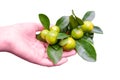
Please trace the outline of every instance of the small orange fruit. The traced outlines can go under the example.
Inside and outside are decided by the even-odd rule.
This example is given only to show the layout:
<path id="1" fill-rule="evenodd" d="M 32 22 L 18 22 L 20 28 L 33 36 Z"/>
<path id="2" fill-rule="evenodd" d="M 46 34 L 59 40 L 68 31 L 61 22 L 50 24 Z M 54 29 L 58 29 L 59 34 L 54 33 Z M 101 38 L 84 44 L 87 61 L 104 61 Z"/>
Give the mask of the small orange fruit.
<path id="1" fill-rule="evenodd" d="M 46 39 L 46 35 L 47 35 L 49 31 L 46 29 L 45 29 L 41 31 L 40 34 L 41 37 L 44 41 Z"/>
<path id="2" fill-rule="evenodd" d="M 46 36 L 46 40 L 48 44 L 55 44 L 57 41 L 57 37 L 58 33 L 55 31 L 50 31 Z"/>
<path id="3" fill-rule="evenodd" d="M 60 32 L 60 28 L 57 26 L 52 26 L 51 28 L 50 26 L 50 31 L 55 31 L 59 33 Z"/>
<path id="4" fill-rule="evenodd" d="M 80 39 L 83 35 L 84 34 L 83 30 L 79 28 L 76 28 L 72 30 L 71 35 L 74 39 Z"/>
<path id="5" fill-rule="evenodd" d="M 75 40 L 71 37 L 69 37 L 63 40 L 61 40 L 59 44 L 64 48 L 62 49 L 69 51 L 67 50 L 71 50 L 75 48 L 76 44 Z"/>
<path id="6" fill-rule="evenodd" d="M 84 21 L 84 23 L 81 27 L 84 32 L 91 32 L 92 31 L 94 26 L 92 22 L 90 21 Z"/>

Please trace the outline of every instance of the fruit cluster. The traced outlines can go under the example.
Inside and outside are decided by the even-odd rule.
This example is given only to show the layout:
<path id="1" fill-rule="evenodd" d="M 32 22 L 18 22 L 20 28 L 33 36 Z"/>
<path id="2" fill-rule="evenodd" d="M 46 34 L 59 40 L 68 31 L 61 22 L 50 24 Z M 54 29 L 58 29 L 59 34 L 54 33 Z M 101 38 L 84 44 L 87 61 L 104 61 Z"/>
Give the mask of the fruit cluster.
<path id="1" fill-rule="evenodd" d="M 51 26 L 49 30 L 46 29 L 42 30 L 40 34 L 39 34 L 42 40 L 46 42 L 50 45 L 53 45 L 57 43 L 58 41 L 59 43 L 58 44 L 63 47 L 64 50 L 70 50 L 74 49 L 76 45 L 75 41 L 72 37 L 68 37 L 60 40 L 61 39 L 56 38 L 59 36 L 57 35 L 61 33 L 58 32 L 60 32 L 60 28 L 57 26 L 52 26 L 52 28 Z M 76 34 L 75 30 L 76 29 L 73 29 L 72 34 L 74 38 L 78 38 L 79 37 L 79 38 L 83 36 L 83 31 L 81 29 L 77 29 L 78 31 Z M 77 34 L 78 32 L 81 34 Z M 75 34 L 76 36 L 73 35 Z M 78 37 L 77 36 L 78 35 Z"/>
<path id="2" fill-rule="evenodd" d="M 72 11 L 72 15 L 68 16 L 63 16 L 57 20 L 56 24 L 54 26 L 50 26 L 50 21 L 48 17 L 44 14 L 39 14 L 39 18 L 44 28 L 45 29 L 41 31 L 40 34 L 37 34 L 37 39 L 48 43 L 47 52 L 49 59 L 55 64 L 60 60 L 62 56 L 63 50 L 68 51 L 74 49 L 75 49 L 78 54 L 85 60 L 90 61 L 96 61 L 96 53 L 95 49 L 93 45 L 93 41 L 94 33 L 104 34 L 103 33 L 103 31 L 99 28 L 101 27 L 96 26 L 92 23 L 92 19 L 93 20 L 95 16 L 95 12 L 94 11 L 90 11 L 86 12 L 82 19 L 76 16 L 73 10 Z"/>

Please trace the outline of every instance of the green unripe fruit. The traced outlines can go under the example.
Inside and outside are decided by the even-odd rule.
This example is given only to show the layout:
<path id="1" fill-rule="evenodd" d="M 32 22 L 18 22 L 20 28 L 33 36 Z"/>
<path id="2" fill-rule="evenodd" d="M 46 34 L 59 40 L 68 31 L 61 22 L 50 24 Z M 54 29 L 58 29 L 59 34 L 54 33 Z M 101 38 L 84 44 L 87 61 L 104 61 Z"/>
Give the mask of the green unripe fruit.
<path id="1" fill-rule="evenodd" d="M 71 50 L 75 48 L 76 44 L 75 40 L 71 37 L 69 37 L 63 40 L 61 40 L 59 44 L 63 47 L 63 49 L 67 51 Z"/>
<path id="2" fill-rule="evenodd" d="M 54 31 L 50 31 L 46 36 L 46 40 L 48 44 L 52 44 L 51 45 L 56 43 L 57 42 L 57 38 L 58 32 Z"/>
<path id="3" fill-rule="evenodd" d="M 60 28 L 57 26 L 52 26 L 51 28 L 50 26 L 50 31 L 55 31 L 59 33 L 60 32 Z"/>
<path id="4" fill-rule="evenodd" d="M 90 21 L 84 21 L 84 23 L 81 27 L 84 32 L 91 32 L 93 30 L 94 26 L 92 22 Z"/>
<path id="5" fill-rule="evenodd" d="M 84 33 L 82 30 L 83 29 L 77 28 L 76 28 L 72 30 L 71 35 L 74 39 L 81 39 L 79 38 L 83 37 Z"/>
<path id="6" fill-rule="evenodd" d="M 47 39 L 46 38 L 46 34 L 47 35 L 49 31 L 46 29 L 45 29 L 41 31 L 40 35 L 43 40 Z"/>

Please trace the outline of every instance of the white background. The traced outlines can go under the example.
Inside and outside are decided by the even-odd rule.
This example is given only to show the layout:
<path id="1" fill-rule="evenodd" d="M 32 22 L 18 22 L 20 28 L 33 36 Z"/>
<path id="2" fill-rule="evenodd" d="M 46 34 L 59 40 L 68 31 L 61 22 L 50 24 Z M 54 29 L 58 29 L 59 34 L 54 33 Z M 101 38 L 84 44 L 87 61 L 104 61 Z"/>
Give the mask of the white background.
<path id="1" fill-rule="evenodd" d="M 86 61 L 82 59 L 77 55 L 70 57 L 67 63 L 57 67 L 45 67 L 38 65 L 33 64 L 19 58 L 11 54 L 5 52 L 1 52 L 0 55 L 0 80 L 120 80 L 120 55 L 119 46 L 120 42 L 119 35 L 120 34 L 119 27 L 120 20 L 119 4 L 118 0 L 0 0 L 0 26 L 10 25 L 23 22 L 38 22 L 39 24 L 38 14 L 40 13 L 44 13 L 49 16 L 50 20 L 51 20 L 51 24 L 54 24 L 56 20 L 60 17 L 64 15 L 70 15 L 72 9 L 74 10 L 76 14 L 80 17 L 82 17 L 85 12 L 89 10 L 93 10 L 96 12 L 96 16 L 94 20 L 94 24 L 100 26 L 104 32 L 104 34 L 102 35 L 96 34 L 94 40 L 95 47 L 97 52 L 97 61 L 93 63 L 89 62 Z"/>

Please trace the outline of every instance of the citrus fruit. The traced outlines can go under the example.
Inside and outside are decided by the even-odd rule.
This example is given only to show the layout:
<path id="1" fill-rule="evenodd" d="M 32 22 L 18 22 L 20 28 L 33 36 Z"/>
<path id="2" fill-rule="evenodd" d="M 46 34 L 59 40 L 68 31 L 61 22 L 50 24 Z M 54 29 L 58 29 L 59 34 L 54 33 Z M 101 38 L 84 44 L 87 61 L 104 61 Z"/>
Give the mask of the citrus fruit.
<path id="1" fill-rule="evenodd" d="M 83 33 L 82 29 L 78 28 L 76 28 L 72 30 L 71 35 L 74 39 L 78 39 L 82 37 L 84 33 Z"/>
<path id="2" fill-rule="evenodd" d="M 48 44 L 55 44 L 57 42 L 57 38 L 58 32 L 54 31 L 49 31 L 49 32 L 46 36 L 46 40 Z"/>
<path id="3" fill-rule="evenodd" d="M 50 31 L 55 31 L 59 33 L 60 32 L 60 28 L 57 26 L 52 26 L 51 28 L 50 26 Z"/>
<path id="4" fill-rule="evenodd" d="M 90 21 L 84 21 L 84 23 L 81 27 L 84 32 L 91 32 L 92 31 L 94 26 L 92 22 Z"/>
<path id="5" fill-rule="evenodd" d="M 63 50 L 68 50 L 66 51 L 74 49 L 76 45 L 76 44 L 75 40 L 71 37 L 69 37 L 63 40 L 61 40 L 59 44 L 63 47 Z"/>
<path id="6" fill-rule="evenodd" d="M 49 31 L 46 29 L 45 29 L 41 31 L 40 35 L 43 40 L 47 39 L 46 38 L 46 34 L 47 35 Z"/>

